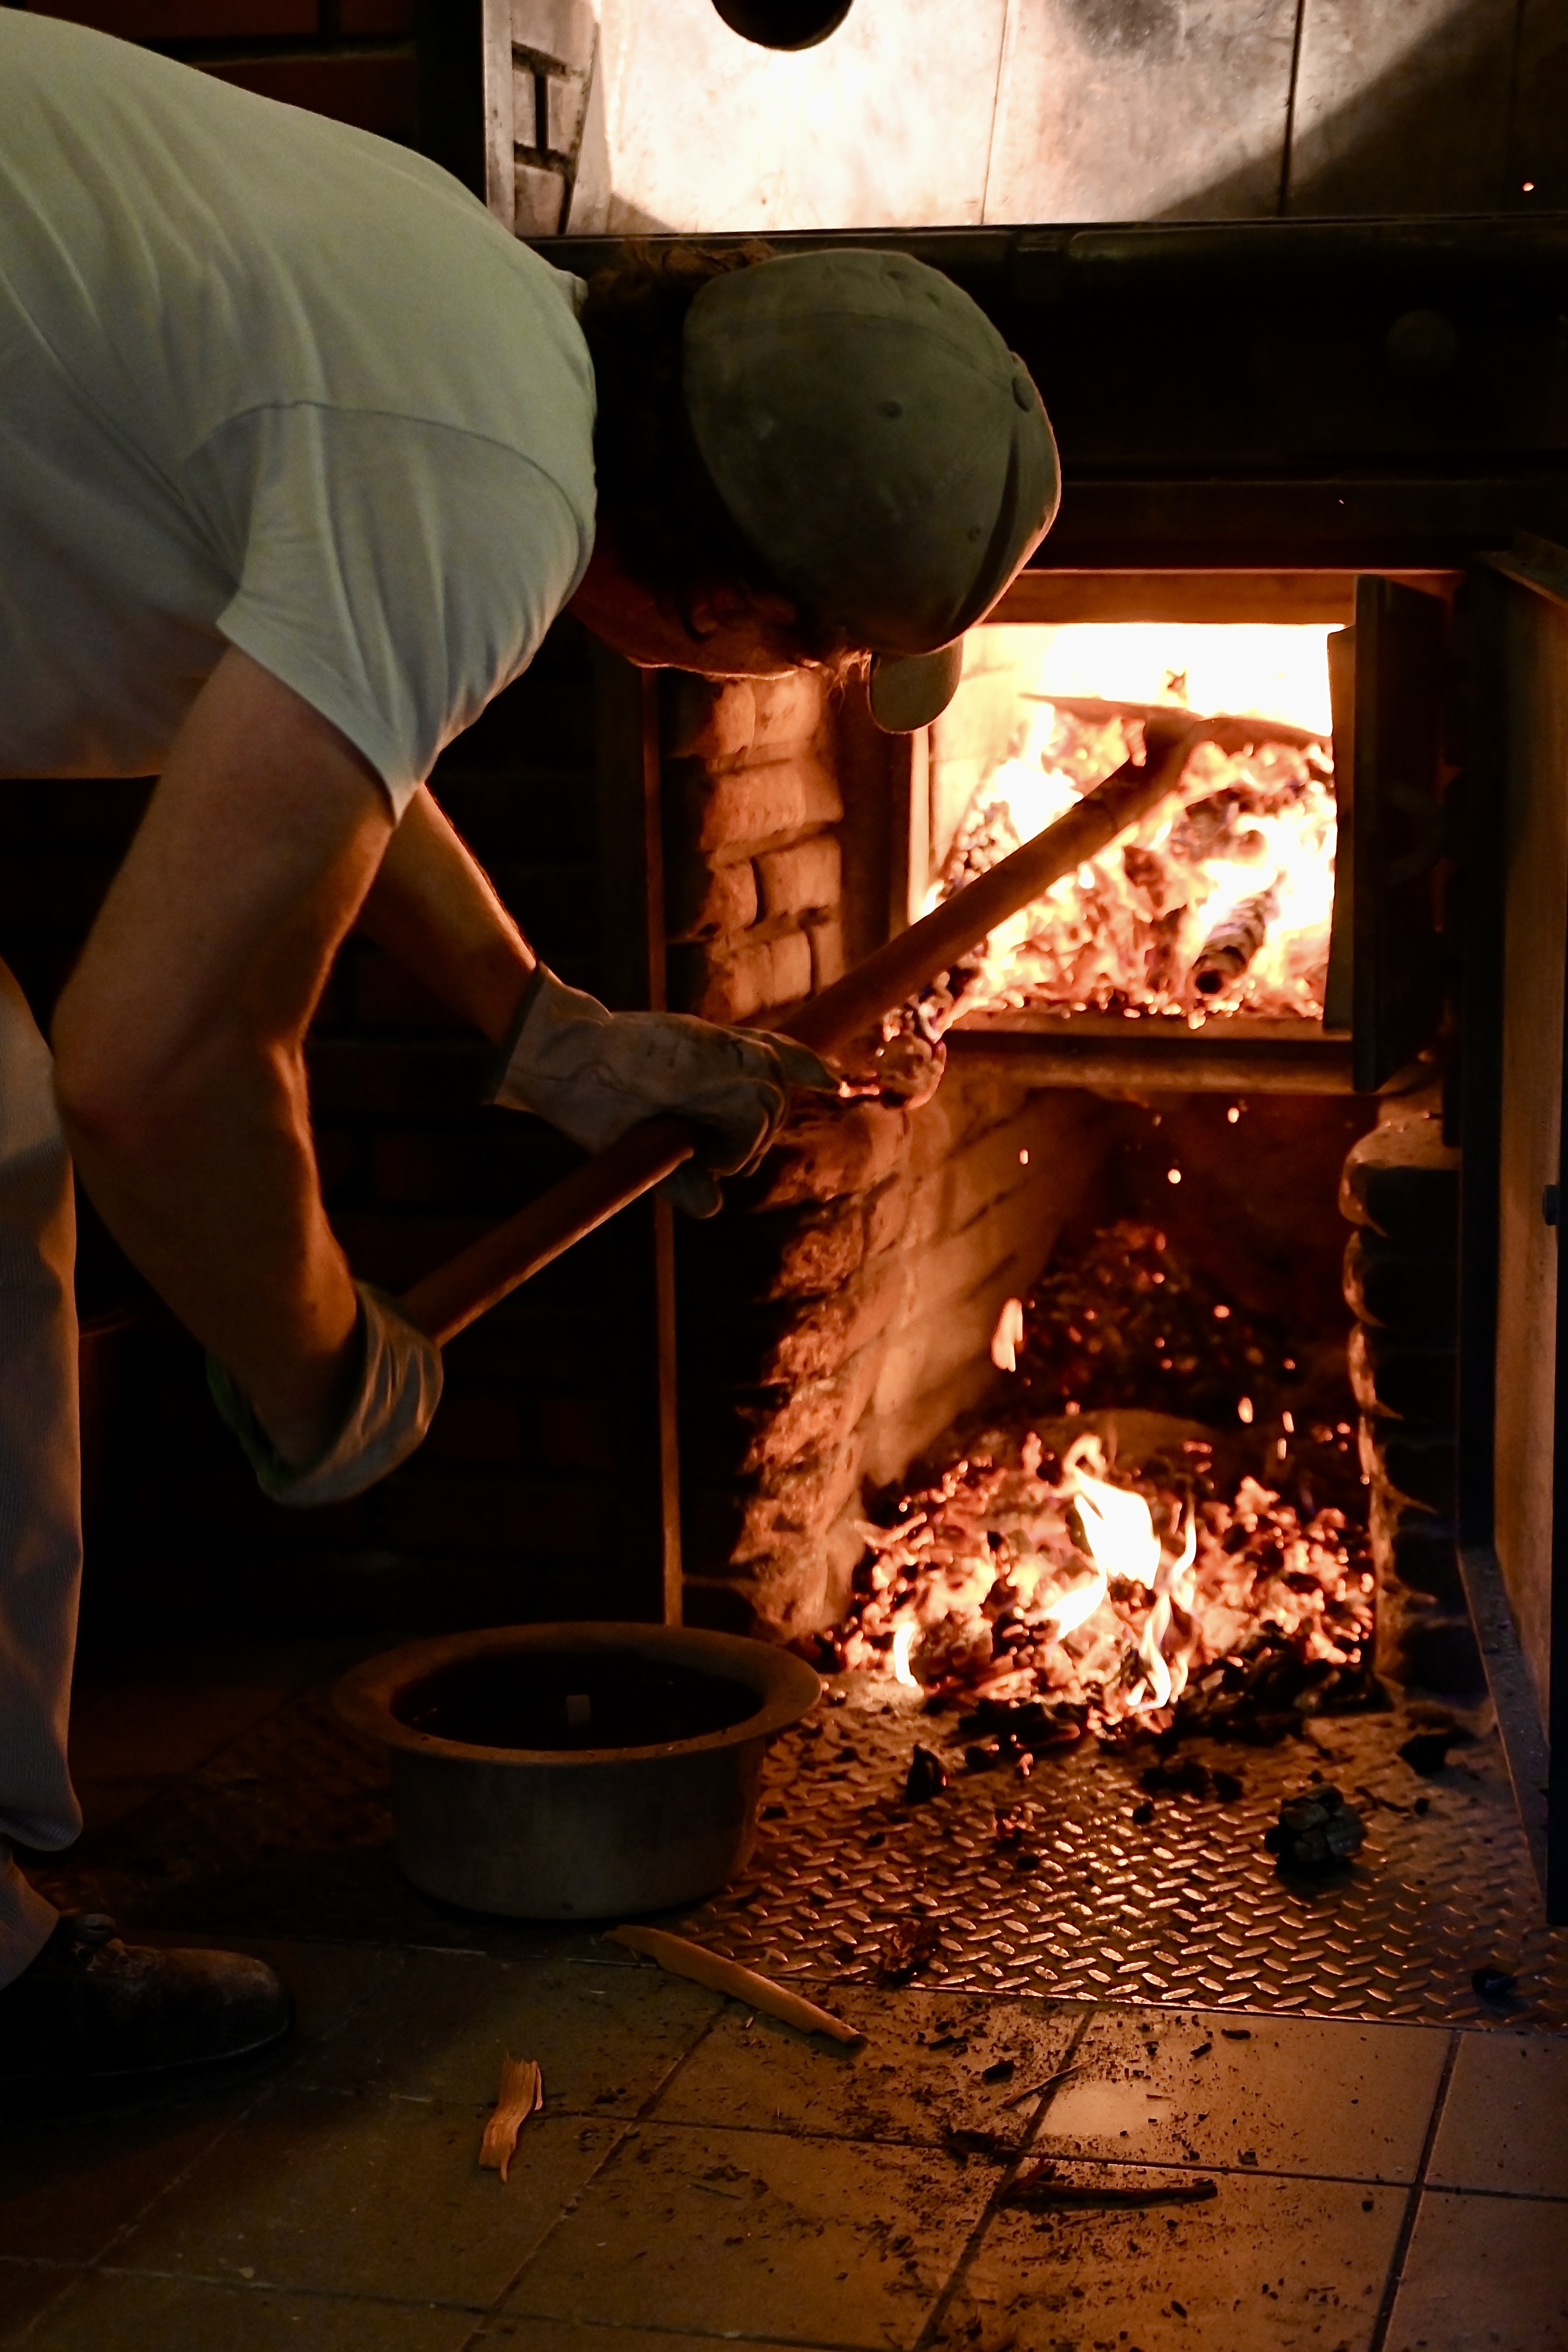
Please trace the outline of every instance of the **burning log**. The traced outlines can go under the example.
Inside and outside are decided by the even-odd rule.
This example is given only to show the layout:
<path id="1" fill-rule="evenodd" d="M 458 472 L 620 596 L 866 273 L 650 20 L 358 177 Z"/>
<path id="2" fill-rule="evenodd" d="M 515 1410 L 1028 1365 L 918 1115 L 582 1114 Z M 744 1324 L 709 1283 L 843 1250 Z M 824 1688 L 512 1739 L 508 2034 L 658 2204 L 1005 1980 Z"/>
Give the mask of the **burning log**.
<path id="1" fill-rule="evenodd" d="M 1260 954 L 1279 906 L 1277 887 L 1242 901 L 1210 931 L 1190 971 L 1193 987 L 1201 995 L 1217 995 L 1235 982 Z"/>
<path id="2" fill-rule="evenodd" d="M 1224 1011 L 1318 1021 L 1322 1006 L 1333 902 L 1336 819 L 1331 766 L 1319 738 L 1260 720 L 1240 751 L 1200 748 L 1187 774 L 1192 794 L 1176 822 L 1162 809 L 1144 820 L 1119 856 L 1092 859 L 990 937 L 930 1000 L 936 1030 L 965 1017 L 1034 1009 L 1189 1019 L 1226 984 L 1215 975 L 1196 992 L 1190 976 L 1218 913 L 1274 879 L 1265 938 L 1249 950 L 1221 1001 Z M 1116 740 L 1153 722 L 1153 708 L 1075 698 L 1024 698 L 1041 701 L 1041 719 L 976 788 L 956 834 L 937 887 L 952 895 L 1081 792 L 1085 772 L 1098 772 Z"/>
<path id="3" fill-rule="evenodd" d="M 784 1025 L 789 1034 L 824 1055 L 842 1051 L 1051 886 L 1109 845 L 1180 786 L 1191 753 L 1205 741 L 1239 748 L 1267 730 L 1258 722 L 1163 711 L 1148 722 L 1145 761 L 1128 761 L 1043 832 L 941 904 L 807 1003 Z M 441 1345 L 693 1156 L 699 1139 L 692 1122 L 667 1115 L 644 1122 L 476 1243 L 413 1286 L 401 1302 L 405 1314 Z"/>

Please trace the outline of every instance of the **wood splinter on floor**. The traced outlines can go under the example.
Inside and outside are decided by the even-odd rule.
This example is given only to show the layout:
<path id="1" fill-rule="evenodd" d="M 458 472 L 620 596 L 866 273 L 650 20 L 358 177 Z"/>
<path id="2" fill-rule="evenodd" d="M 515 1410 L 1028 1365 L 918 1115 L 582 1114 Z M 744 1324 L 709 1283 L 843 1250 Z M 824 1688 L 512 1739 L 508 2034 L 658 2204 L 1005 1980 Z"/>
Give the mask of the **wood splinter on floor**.
<path id="1" fill-rule="evenodd" d="M 630 1926 L 608 1931 L 607 1938 L 653 1959 L 663 1968 L 740 2001 L 808 2033 L 824 2033 L 847 2045 L 859 2045 L 866 2038 L 859 2030 L 765 1977 L 687 1939 L 661 1929 Z"/>
<path id="2" fill-rule="evenodd" d="M 503 2184 L 507 2181 L 510 2164 L 521 2129 L 530 2116 L 541 2110 L 544 2103 L 541 2069 L 536 2061 L 507 2056 L 503 2059 L 499 2095 L 496 2106 L 486 2123 L 478 2159 L 480 2167 L 498 2171 Z"/>
<path id="3" fill-rule="evenodd" d="M 1000 2196 L 1001 2204 L 1038 2210 L 1064 2206 L 1075 2206 L 1135 2210 L 1159 2204 L 1207 2202 L 1218 2195 L 1218 2184 L 1211 2179 L 1183 2179 L 1154 2175 L 1138 2183 L 1110 2183 L 1061 2173 L 1052 2160 L 1044 2160 L 1023 2165 Z"/>

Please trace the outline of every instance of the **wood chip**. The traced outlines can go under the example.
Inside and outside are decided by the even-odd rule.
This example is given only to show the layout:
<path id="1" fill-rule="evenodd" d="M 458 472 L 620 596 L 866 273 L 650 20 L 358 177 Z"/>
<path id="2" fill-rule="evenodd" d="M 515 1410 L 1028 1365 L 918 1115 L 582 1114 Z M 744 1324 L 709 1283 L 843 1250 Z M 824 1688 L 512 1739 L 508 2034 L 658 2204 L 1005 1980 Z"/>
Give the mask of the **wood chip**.
<path id="1" fill-rule="evenodd" d="M 537 2062 L 507 2056 L 503 2059 L 499 2097 L 485 2126 L 478 2160 L 481 2168 L 498 2170 L 503 2183 L 507 2182 L 509 2168 L 520 2131 L 530 2116 L 543 2108 L 544 2099 L 541 2071 Z"/>
<path id="2" fill-rule="evenodd" d="M 944 2131 L 945 2143 L 951 2152 L 965 2157 L 974 2155 L 1006 2163 L 1011 2163 L 1023 2153 L 1023 2143 L 1016 2138 L 981 2129 L 949 2126 Z"/>
<path id="3" fill-rule="evenodd" d="M 1087 2062 L 1078 2062 L 1036 2082 L 1011 2095 L 999 2103 L 1003 2108 L 1010 2108 L 1025 2102 L 1082 2070 Z"/>
<path id="4" fill-rule="evenodd" d="M 1035 2210 L 1070 2206 L 1134 2210 L 1159 2204 L 1208 2201 L 1218 2194 L 1213 2179 L 1182 2179 L 1159 2175 L 1135 2184 L 1114 2184 L 1062 2177 L 1051 2161 L 1023 2167 L 998 2200 L 1004 2205 Z"/>
<path id="5" fill-rule="evenodd" d="M 734 1961 L 723 1958 L 688 1939 L 660 1929 L 628 1925 L 608 1932 L 607 1938 L 656 1960 L 663 1969 L 738 2000 L 808 2033 L 823 2033 L 846 2045 L 857 2045 L 866 2038 L 862 2032 L 823 2009 Z"/>

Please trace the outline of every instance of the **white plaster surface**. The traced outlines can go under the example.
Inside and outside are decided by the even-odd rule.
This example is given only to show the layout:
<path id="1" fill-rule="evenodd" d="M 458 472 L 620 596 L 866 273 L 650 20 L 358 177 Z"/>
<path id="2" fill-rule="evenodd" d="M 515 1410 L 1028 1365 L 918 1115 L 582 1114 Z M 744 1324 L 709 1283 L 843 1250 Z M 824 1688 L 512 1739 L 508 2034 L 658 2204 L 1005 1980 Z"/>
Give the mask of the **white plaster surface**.
<path id="1" fill-rule="evenodd" d="M 1281 171 L 1296 17 L 1295 0 L 1014 0 L 999 89 L 985 208 L 988 222 L 1113 221 L 1196 214 L 1264 215 L 1276 210 Z"/>
<path id="2" fill-rule="evenodd" d="M 570 226 L 590 232 L 665 228 L 689 233 L 1252 216 L 1287 210 L 1461 211 L 1500 200 L 1516 0 L 858 0 L 838 32 L 810 51 L 772 53 L 732 33 L 709 0 L 597 0 L 601 46 Z M 592 42 L 589 0 L 512 0 L 515 35 L 549 52 Z"/>
<path id="3" fill-rule="evenodd" d="M 612 186 L 607 226 L 615 230 L 657 223 L 682 231 L 977 224 L 981 217 L 1007 0 L 857 0 L 841 31 L 815 48 L 792 54 L 769 52 L 731 33 L 707 0 L 607 0 L 602 20 Z"/>

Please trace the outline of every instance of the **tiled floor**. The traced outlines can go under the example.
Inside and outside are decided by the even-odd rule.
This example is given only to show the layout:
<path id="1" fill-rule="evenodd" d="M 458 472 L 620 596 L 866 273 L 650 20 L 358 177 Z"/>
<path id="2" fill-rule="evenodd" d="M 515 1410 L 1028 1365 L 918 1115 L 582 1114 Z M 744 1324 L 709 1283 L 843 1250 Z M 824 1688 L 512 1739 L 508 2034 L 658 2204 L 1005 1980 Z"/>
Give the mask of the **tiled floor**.
<path id="1" fill-rule="evenodd" d="M 69 2352 L 693 2352 L 717 2340 L 882 2352 L 1568 2352 L 1568 2038 L 1508 2030 L 1474 2031 L 824 1983 L 820 1995 L 864 2031 L 857 2051 L 803 2038 L 587 1935 L 517 1934 L 511 1953 L 457 1948 L 450 1913 L 425 1948 L 412 1928 L 356 1940 L 248 1938 L 295 1986 L 300 2024 L 287 2053 L 246 2082 L 119 2111 L 0 2122 L 0 2343 Z M 951 2147 L 953 2129 L 1009 2136 L 1082 2190 L 1127 2186 L 1149 2202 L 1033 2212 L 1005 2204 L 1010 2161 Z M 538 2058 L 548 2095 L 504 2185 L 476 2157 L 506 2053 Z M 130 1728 L 116 1732 L 121 1781 L 163 1778 L 206 1747 L 173 1700 L 162 1708 L 159 1773 Z M 1157 2201 L 1201 2179 L 1216 2186 L 1207 2202 Z"/>

